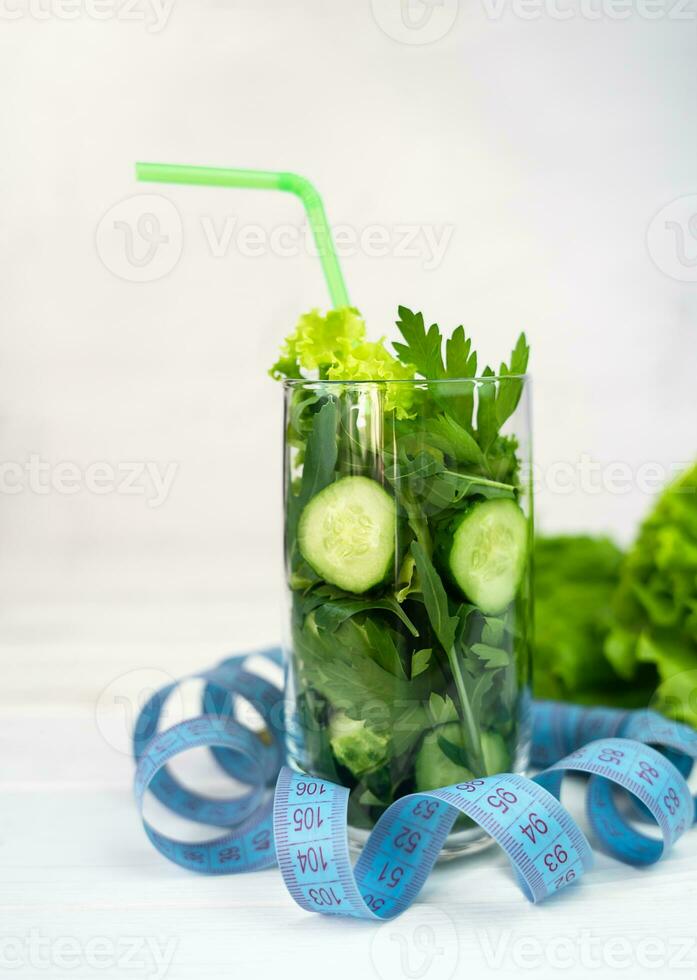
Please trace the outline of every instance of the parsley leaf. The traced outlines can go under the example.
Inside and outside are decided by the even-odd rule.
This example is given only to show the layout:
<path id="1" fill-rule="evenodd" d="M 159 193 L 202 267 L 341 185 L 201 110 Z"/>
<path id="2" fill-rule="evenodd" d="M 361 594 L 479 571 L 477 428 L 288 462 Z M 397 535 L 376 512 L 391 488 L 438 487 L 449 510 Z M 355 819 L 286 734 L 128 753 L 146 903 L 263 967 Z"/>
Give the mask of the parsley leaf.
<path id="1" fill-rule="evenodd" d="M 478 386 L 477 440 L 484 453 L 490 448 L 498 433 L 499 425 L 497 417 L 496 398 L 497 398 L 496 383 L 492 380 L 482 380 Z M 492 369 L 488 367 L 484 371 L 482 377 L 488 379 L 494 377 Z"/>
<path id="2" fill-rule="evenodd" d="M 433 323 L 426 332 L 422 313 L 414 313 L 406 307 L 398 306 L 399 319 L 397 325 L 406 343 L 393 342 L 393 346 L 403 364 L 412 365 L 424 378 L 437 380 L 446 376 L 442 358 L 442 339 L 438 326 Z"/>
<path id="3" fill-rule="evenodd" d="M 511 355 L 510 368 L 502 361 L 499 372 L 501 377 L 496 400 L 496 416 L 499 429 L 514 412 L 520 400 L 523 384 L 520 377 L 509 377 L 509 375 L 525 375 L 527 368 L 530 350 L 525 334 L 521 333 Z"/>
<path id="4" fill-rule="evenodd" d="M 477 368 L 477 353 L 471 349 L 472 345 L 471 339 L 465 337 L 464 328 L 460 325 L 454 331 L 452 335 L 446 342 L 446 377 L 451 379 L 475 377 Z"/>
<path id="5" fill-rule="evenodd" d="M 422 421 L 421 427 L 428 435 L 432 444 L 442 452 L 461 463 L 475 463 L 481 466 L 484 462 L 482 450 L 476 439 L 449 414 L 441 414 L 432 419 Z"/>

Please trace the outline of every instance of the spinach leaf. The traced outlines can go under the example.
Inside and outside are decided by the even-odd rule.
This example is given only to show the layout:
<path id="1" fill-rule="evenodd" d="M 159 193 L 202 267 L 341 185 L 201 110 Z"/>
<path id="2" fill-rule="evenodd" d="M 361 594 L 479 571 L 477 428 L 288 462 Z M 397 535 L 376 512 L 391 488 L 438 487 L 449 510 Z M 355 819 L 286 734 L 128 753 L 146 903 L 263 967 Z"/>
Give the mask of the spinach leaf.
<path id="1" fill-rule="evenodd" d="M 411 546 L 417 569 L 428 616 L 434 631 L 445 652 L 450 651 L 453 645 L 458 624 L 458 618 L 450 615 L 447 594 L 439 576 L 420 543 L 415 541 Z"/>
<path id="2" fill-rule="evenodd" d="M 400 619 L 414 637 L 418 637 L 419 633 L 396 599 L 389 597 L 381 599 L 335 599 L 323 602 L 316 608 L 315 621 L 318 626 L 331 632 L 335 631 L 341 624 L 354 615 L 372 610 L 384 610 L 392 613 Z"/>
<path id="3" fill-rule="evenodd" d="M 338 412 L 336 402 L 330 398 L 314 415 L 311 430 L 308 436 L 299 491 L 296 495 L 289 494 L 286 519 L 287 525 L 286 539 L 290 546 L 294 543 L 300 514 L 310 499 L 334 480 L 337 457 L 337 432 Z"/>
<path id="4" fill-rule="evenodd" d="M 373 619 L 367 618 L 364 624 L 364 628 L 372 649 L 375 660 L 382 668 L 400 679 L 407 680 L 407 675 L 391 631 L 379 624 Z"/>
<path id="5" fill-rule="evenodd" d="M 468 755 L 464 749 L 447 739 L 442 735 L 437 735 L 437 741 L 438 747 L 449 760 L 458 766 L 468 769 L 471 763 Z"/>
<path id="6" fill-rule="evenodd" d="M 467 498 L 476 495 L 487 498 L 515 496 L 515 487 L 511 484 L 495 481 L 473 473 L 462 473 L 447 469 L 443 461 L 427 451 L 421 450 L 412 459 L 404 449 L 399 450 L 398 461 L 394 461 L 386 468 L 386 476 L 393 486 L 397 495 L 406 488 L 411 498 L 425 513 L 432 514 L 455 507 Z"/>
<path id="7" fill-rule="evenodd" d="M 421 422 L 422 427 L 432 445 L 448 456 L 460 463 L 475 463 L 484 467 L 486 462 L 481 448 L 477 441 L 467 430 L 447 414 L 441 414 L 432 419 L 425 420 Z"/>

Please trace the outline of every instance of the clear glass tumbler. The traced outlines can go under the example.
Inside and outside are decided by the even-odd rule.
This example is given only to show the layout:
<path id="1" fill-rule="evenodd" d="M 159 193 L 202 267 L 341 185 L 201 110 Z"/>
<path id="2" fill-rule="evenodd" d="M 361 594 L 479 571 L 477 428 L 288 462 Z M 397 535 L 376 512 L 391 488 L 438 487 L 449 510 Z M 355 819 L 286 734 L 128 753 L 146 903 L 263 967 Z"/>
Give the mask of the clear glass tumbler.
<path id="1" fill-rule="evenodd" d="M 532 499 L 529 483 L 530 457 L 529 379 L 524 376 L 489 377 L 457 380 L 380 382 L 289 381 L 285 383 L 285 552 L 288 611 L 284 641 L 287 660 L 286 711 L 288 760 L 293 767 L 350 787 L 349 830 L 353 844 L 360 845 L 384 810 L 399 796 L 500 772 L 525 770 L 528 763 L 532 597 L 531 587 Z M 487 836 L 466 818 L 459 817 L 442 853 L 450 857 L 485 842 Z"/>

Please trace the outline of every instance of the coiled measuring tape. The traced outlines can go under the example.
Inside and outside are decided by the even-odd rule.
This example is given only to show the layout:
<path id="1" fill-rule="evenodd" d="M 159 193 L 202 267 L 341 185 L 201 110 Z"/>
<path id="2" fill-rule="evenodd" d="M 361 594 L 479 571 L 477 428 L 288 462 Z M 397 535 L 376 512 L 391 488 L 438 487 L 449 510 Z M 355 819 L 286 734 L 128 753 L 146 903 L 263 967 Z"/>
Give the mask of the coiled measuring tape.
<path id="1" fill-rule="evenodd" d="M 178 684 L 171 684 L 154 694 L 139 714 L 134 731 L 135 793 L 141 813 L 147 790 L 176 815 L 223 830 L 222 835 L 199 843 L 181 842 L 161 833 L 143 817 L 145 832 L 159 852 L 183 867 L 210 875 L 252 871 L 278 864 L 290 894 L 303 908 L 324 914 L 379 920 L 391 919 L 410 906 L 424 883 L 458 814 L 466 814 L 501 846 L 511 863 L 521 889 L 535 903 L 576 881 L 593 863 L 588 840 L 559 800 L 563 778 L 570 772 L 589 776 L 586 796 L 590 824 L 602 848 L 626 863 L 646 865 L 657 861 L 695 821 L 696 805 L 685 780 L 697 755 L 697 731 L 650 711 L 633 712 L 542 702 L 534 703 L 532 764 L 545 768 L 532 779 L 505 772 L 403 797 L 389 807 L 377 823 L 354 867 L 350 859 L 347 837 L 348 788 L 285 767 L 281 690 L 245 667 L 246 656 L 236 656 L 195 677 L 204 682 L 203 715 L 158 732 L 163 706 Z M 167 768 L 174 756 L 201 747 L 209 748 L 222 769 L 248 788 L 246 794 L 226 800 L 207 798 L 183 786 Z M 644 816 L 649 816 L 660 828 L 662 840 L 643 834 L 617 798 L 616 788 L 629 792 Z M 233 717 L 237 697 L 251 703 L 266 724 L 262 738 Z M 280 666 L 280 649 L 254 654 Z"/>

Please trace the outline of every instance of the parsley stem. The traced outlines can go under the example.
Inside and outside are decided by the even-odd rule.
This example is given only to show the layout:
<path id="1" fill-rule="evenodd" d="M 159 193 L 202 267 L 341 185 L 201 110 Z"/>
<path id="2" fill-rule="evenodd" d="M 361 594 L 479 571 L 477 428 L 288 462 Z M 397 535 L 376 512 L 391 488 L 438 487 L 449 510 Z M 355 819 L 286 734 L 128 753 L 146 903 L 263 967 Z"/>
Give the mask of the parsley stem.
<path id="1" fill-rule="evenodd" d="M 514 485 L 501 482 L 482 477 L 458 472 L 446 469 L 443 472 L 450 476 L 468 481 L 474 484 L 486 486 L 493 488 L 509 490 L 513 492 L 516 490 Z"/>
<path id="2" fill-rule="evenodd" d="M 421 512 L 415 504 L 410 494 L 403 492 L 403 502 L 407 515 L 408 522 L 418 541 L 423 549 L 425 554 L 430 557 L 433 552 L 433 543 L 427 521 Z"/>
<path id="3" fill-rule="evenodd" d="M 483 759 L 481 753 L 480 733 L 474 717 L 467 693 L 463 675 L 456 650 L 453 645 L 447 652 L 448 659 L 460 702 L 461 714 L 462 732 L 465 744 L 470 747 L 469 757 L 475 776 L 484 775 Z"/>

